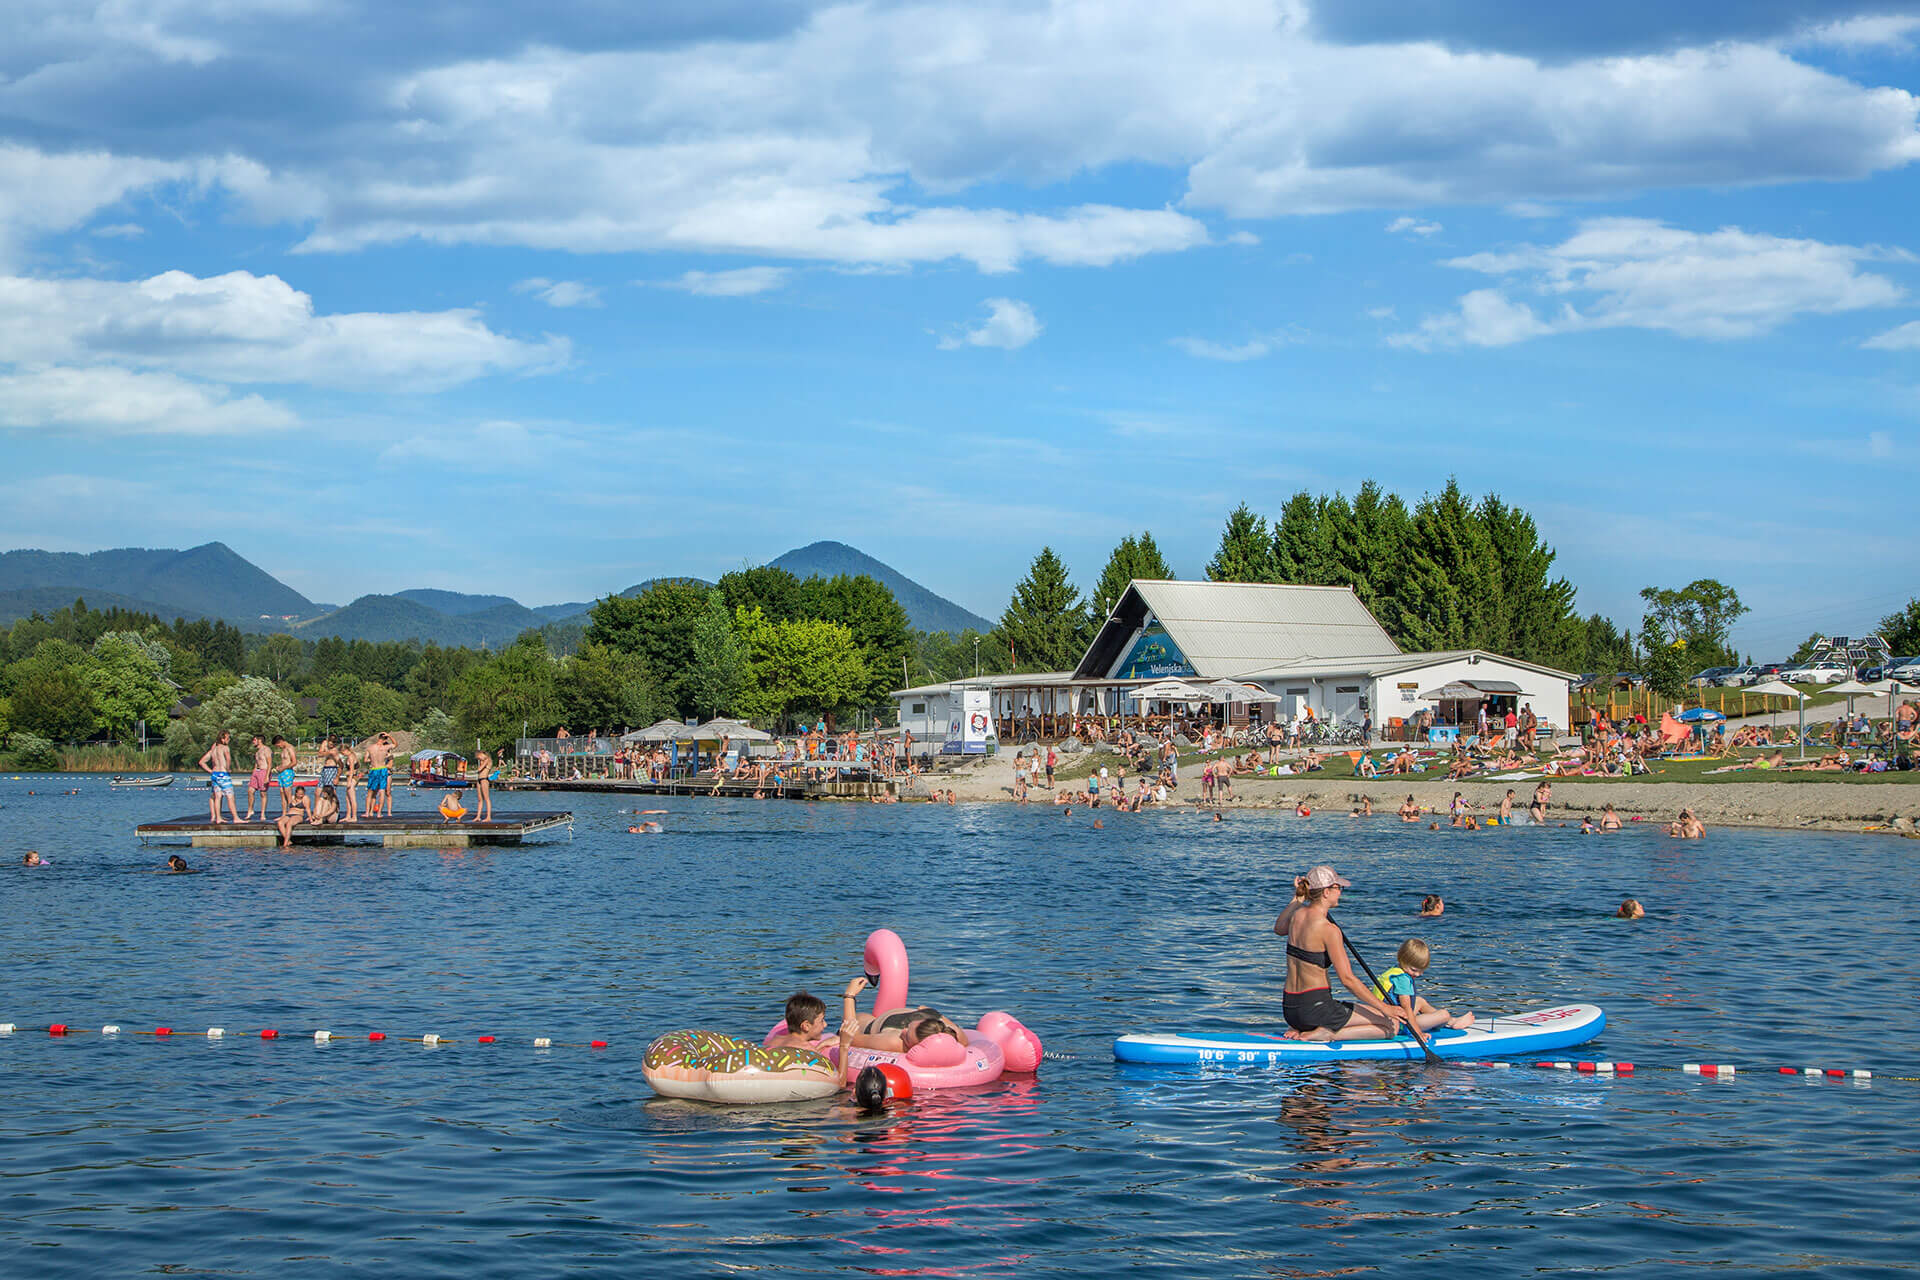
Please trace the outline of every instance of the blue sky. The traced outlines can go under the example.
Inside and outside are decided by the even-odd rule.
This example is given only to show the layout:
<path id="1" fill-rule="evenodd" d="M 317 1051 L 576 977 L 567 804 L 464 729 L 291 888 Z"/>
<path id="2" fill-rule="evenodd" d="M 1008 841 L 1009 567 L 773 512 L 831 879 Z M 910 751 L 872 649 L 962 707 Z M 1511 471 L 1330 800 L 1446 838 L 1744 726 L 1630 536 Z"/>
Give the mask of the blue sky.
<path id="1" fill-rule="evenodd" d="M 662 572 L 713 575 L 823 537 L 850 542 L 989 617 L 1044 542 L 1089 586 L 1119 536 L 1149 527 L 1181 574 L 1199 574 L 1233 505 L 1274 513 L 1295 489 L 1351 491 L 1369 477 L 1413 499 L 1454 477 L 1533 511 L 1586 609 L 1637 621 L 1639 588 L 1719 576 L 1753 606 L 1735 639 L 1768 658 L 1817 628 L 1858 632 L 1917 592 L 1910 545 L 1920 431 L 1920 3 L 1539 4 L 1275 0 L 917 3 L 377 3 L 373 0 L 13 0 L 0 33 L 0 545 L 74 550 L 223 541 L 317 600 L 430 585 L 550 602 L 588 598 Z"/>

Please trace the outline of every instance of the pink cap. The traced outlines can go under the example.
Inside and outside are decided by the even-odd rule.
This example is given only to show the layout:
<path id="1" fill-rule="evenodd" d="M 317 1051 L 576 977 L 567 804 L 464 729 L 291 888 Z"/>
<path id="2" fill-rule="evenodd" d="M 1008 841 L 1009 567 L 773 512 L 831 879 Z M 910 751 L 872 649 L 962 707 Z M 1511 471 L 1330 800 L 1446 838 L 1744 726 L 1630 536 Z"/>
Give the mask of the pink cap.
<path id="1" fill-rule="evenodd" d="M 1338 875 L 1331 866 L 1322 865 L 1315 867 L 1308 872 L 1306 878 L 1308 884 L 1311 888 L 1322 889 L 1334 886 L 1351 887 L 1350 881 Z"/>

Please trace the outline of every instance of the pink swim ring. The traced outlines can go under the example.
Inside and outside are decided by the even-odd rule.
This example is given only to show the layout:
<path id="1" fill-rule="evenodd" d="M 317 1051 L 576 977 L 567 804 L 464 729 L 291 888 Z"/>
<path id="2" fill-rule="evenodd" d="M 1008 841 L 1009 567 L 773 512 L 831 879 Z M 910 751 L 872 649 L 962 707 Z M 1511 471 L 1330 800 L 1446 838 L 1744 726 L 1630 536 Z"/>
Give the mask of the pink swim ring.
<path id="1" fill-rule="evenodd" d="M 855 1073 L 869 1065 L 895 1064 L 906 1071 L 915 1089 L 951 1088 L 990 1083 L 1005 1073 L 1030 1074 L 1037 1071 L 1043 1052 L 1038 1037 L 1008 1013 L 998 1010 L 984 1015 L 976 1028 L 962 1028 L 967 1041 L 964 1045 L 945 1035 L 930 1036 L 903 1054 L 868 1048 L 853 1048 L 848 1053 Z M 882 928 L 869 935 L 864 952 L 865 972 L 878 977 L 873 1008 L 875 1016 L 907 1009 L 909 965 L 905 945 L 894 931 Z M 826 1038 L 815 1047 L 838 1063 L 838 1039 Z M 784 1019 L 769 1031 L 768 1039 L 786 1032 Z"/>

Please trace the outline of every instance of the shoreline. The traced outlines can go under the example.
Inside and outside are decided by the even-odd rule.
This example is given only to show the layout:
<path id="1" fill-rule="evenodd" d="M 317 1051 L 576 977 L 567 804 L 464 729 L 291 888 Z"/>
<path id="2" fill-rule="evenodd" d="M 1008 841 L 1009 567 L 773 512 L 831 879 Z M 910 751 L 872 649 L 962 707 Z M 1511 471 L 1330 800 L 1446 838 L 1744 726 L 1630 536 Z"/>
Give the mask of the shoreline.
<path id="1" fill-rule="evenodd" d="M 1720 782 L 1707 787 L 1685 782 L 1546 778 L 1552 789 L 1548 822 L 1575 825 L 1610 802 L 1623 821 L 1668 823 L 1684 808 L 1690 809 L 1710 828 L 1718 826 L 1912 835 L 1920 828 L 1920 787 L 1833 782 Z M 1183 765 L 1180 790 L 1168 808 L 1237 810 L 1289 809 L 1302 800 L 1317 812 L 1347 814 L 1364 794 L 1372 797 L 1376 816 L 1391 817 L 1409 792 L 1427 813 L 1426 820 L 1445 822 L 1454 791 L 1462 792 L 1481 818 L 1496 811 L 1507 789 L 1515 790 L 1517 810 L 1523 812 L 1539 779 L 1504 781 L 1326 778 L 1302 774 L 1277 778 L 1249 776 L 1234 779 L 1235 799 L 1204 805 L 1198 801 L 1199 769 Z M 960 801 L 1012 803 L 1012 760 L 995 758 L 962 774 L 923 776 L 912 794 L 919 795 L 930 787 L 952 788 Z M 1055 787 L 1084 793 L 1083 779 Z M 1052 808 L 1051 798 L 1029 800 L 1031 807 Z"/>

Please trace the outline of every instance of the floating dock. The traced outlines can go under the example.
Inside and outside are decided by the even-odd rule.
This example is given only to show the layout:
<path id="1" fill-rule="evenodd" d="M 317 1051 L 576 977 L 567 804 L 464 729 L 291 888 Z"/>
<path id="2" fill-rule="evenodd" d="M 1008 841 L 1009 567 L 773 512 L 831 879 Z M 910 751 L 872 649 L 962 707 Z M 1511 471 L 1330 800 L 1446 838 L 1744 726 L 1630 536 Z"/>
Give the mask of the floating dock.
<path id="1" fill-rule="evenodd" d="M 528 791 L 623 794 L 666 797 L 711 796 L 752 799 L 758 791 L 770 798 L 810 800 L 833 799 L 872 799 L 895 791 L 895 783 L 878 779 L 790 779 L 777 784 L 771 780 L 761 783 L 751 780 L 722 780 L 717 787 L 710 776 L 704 779 L 652 780 L 587 779 L 575 780 L 517 780 L 494 783 L 494 791 Z"/>
<path id="2" fill-rule="evenodd" d="M 356 822 L 315 825 L 304 823 L 294 828 L 292 839 L 295 846 L 324 846 L 377 843 L 389 848 L 444 848 L 480 845 L 516 845 L 533 836 L 565 829 L 570 840 L 574 815 L 571 811 L 497 812 L 491 821 L 447 821 L 432 811 L 362 819 Z M 272 822 L 213 823 L 191 814 L 181 818 L 138 825 L 135 835 L 144 843 L 189 843 L 197 847 L 222 847 L 278 845 L 280 833 Z"/>

